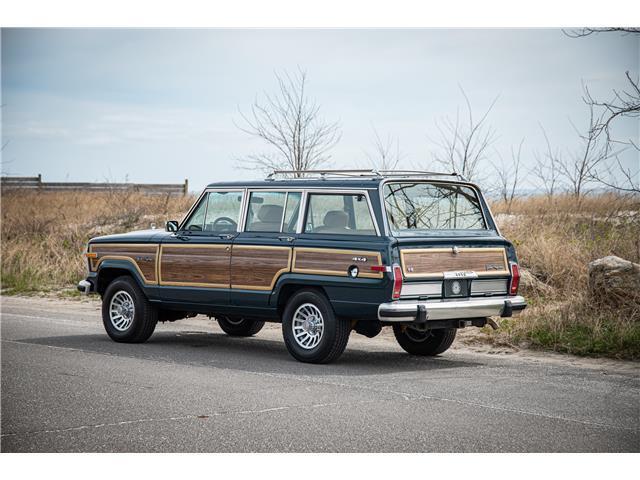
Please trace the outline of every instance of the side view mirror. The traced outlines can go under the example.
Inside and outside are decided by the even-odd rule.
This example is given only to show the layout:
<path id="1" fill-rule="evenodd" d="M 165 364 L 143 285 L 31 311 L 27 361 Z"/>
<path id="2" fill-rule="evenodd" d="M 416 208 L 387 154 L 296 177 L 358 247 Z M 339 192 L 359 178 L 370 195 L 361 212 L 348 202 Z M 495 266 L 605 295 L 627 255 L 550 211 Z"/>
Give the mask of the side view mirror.
<path id="1" fill-rule="evenodd" d="M 166 222 L 166 231 L 169 232 L 176 232 L 178 229 L 178 221 L 172 220 Z"/>

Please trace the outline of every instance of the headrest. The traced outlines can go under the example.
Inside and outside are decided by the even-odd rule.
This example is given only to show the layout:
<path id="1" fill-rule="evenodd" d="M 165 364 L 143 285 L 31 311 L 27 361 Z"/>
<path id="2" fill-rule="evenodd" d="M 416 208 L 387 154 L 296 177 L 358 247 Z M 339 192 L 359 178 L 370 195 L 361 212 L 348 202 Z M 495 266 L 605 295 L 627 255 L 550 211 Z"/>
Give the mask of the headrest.
<path id="1" fill-rule="evenodd" d="M 283 206 L 269 204 L 265 204 L 260 207 L 258 214 L 258 220 L 262 222 L 269 223 L 278 223 L 281 221 L 283 210 Z"/>
<path id="2" fill-rule="evenodd" d="M 346 228 L 348 221 L 348 215 L 343 211 L 336 210 L 334 211 L 328 211 L 325 216 L 323 222 L 325 227 L 338 228 Z"/>

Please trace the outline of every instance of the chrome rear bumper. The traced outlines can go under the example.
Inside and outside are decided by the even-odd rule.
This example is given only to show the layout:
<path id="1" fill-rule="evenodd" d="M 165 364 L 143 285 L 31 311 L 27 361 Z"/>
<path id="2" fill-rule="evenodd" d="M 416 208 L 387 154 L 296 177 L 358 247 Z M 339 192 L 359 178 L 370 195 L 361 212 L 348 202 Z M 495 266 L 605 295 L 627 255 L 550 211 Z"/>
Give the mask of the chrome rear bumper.
<path id="1" fill-rule="evenodd" d="M 378 309 L 378 320 L 386 322 L 423 322 L 432 320 L 464 319 L 489 317 L 494 316 L 509 317 L 526 308 L 526 302 L 522 296 L 499 296 L 501 297 L 453 299 L 424 301 L 399 301 L 381 304 Z"/>

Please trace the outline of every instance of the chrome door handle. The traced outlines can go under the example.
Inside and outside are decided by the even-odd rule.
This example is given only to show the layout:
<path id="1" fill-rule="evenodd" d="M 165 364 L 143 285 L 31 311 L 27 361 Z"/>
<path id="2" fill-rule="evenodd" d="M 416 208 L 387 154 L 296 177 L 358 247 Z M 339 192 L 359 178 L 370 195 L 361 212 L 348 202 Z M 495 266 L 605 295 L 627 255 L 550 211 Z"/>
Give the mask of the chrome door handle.
<path id="1" fill-rule="evenodd" d="M 289 236 L 280 236 L 277 238 L 281 241 L 291 242 L 295 240 L 295 237 Z"/>
<path id="2" fill-rule="evenodd" d="M 233 239 L 236 236 L 233 234 L 221 234 L 220 233 L 219 238 L 227 240 Z"/>

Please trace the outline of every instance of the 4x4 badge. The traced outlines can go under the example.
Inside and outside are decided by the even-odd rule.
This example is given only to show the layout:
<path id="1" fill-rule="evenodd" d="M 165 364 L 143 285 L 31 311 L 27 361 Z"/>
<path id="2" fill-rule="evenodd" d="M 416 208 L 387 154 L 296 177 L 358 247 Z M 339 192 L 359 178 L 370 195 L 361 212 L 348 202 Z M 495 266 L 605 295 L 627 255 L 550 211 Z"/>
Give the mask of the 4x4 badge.
<path id="1" fill-rule="evenodd" d="M 359 257 L 357 256 L 352 258 L 352 260 L 356 262 L 367 262 L 367 258 L 365 257 Z"/>

